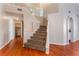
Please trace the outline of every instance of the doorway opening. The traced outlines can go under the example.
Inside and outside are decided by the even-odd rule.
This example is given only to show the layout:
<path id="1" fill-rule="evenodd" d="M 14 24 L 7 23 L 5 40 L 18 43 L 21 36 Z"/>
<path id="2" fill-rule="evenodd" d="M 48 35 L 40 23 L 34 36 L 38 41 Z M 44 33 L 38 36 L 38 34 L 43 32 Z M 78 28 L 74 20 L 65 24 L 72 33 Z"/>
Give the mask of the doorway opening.
<path id="1" fill-rule="evenodd" d="M 6 12 L 6 14 L 9 20 L 9 40 L 14 40 L 15 39 L 16 41 L 17 38 L 21 38 L 21 42 L 23 42 L 23 37 L 24 27 L 23 23 L 24 25 L 23 18 L 23 14 L 19 14 L 8 12 Z"/>
<path id="2" fill-rule="evenodd" d="M 23 35 L 23 21 L 21 20 L 15 20 L 15 37 L 21 37 L 22 39 Z"/>
<path id="3" fill-rule="evenodd" d="M 68 42 L 71 43 L 72 43 L 73 39 L 73 18 L 69 16 L 67 22 L 68 20 L 67 25 L 68 23 L 67 28 L 67 32 Z"/>

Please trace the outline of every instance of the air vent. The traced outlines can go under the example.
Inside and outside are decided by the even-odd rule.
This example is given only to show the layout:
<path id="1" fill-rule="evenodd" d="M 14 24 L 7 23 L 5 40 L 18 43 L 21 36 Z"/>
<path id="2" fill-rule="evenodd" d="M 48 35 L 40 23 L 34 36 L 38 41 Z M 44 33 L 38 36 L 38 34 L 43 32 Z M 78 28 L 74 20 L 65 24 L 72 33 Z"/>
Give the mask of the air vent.
<path id="1" fill-rule="evenodd" d="M 18 11 L 22 11 L 22 9 L 20 8 L 17 9 Z"/>

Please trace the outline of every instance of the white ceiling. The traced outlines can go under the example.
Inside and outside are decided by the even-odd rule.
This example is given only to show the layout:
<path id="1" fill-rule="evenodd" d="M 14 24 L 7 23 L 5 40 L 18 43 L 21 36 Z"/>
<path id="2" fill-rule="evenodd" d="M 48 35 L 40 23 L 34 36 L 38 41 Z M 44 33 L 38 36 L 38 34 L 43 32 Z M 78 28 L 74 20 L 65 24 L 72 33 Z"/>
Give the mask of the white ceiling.
<path id="1" fill-rule="evenodd" d="M 34 6 L 36 8 L 42 8 L 40 7 L 44 8 L 47 13 L 53 13 L 58 11 L 58 4 L 56 3 L 50 3 L 46 4 L 46 3 L 41 4 L 39 3 L 16 3 L 16 5 L 24 7 L 30 7 Z"/>

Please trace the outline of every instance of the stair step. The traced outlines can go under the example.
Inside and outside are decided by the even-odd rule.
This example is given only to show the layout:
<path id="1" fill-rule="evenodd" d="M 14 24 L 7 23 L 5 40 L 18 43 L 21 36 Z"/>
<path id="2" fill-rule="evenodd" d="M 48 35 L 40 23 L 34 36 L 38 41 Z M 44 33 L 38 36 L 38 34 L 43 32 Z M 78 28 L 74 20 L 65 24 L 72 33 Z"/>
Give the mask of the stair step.
<path id="1" fill-rule="evenodd" d="M 42 39 L 38 38 L 39 39 L 33 38 L 29 39 L 32 40 L 39 41 L 43 41 L 46 42 L 46 39 Z"/>
<path id="2" fill-rule="evenodd" d="M 48 32 L 46 31 L 35 31 L 38 32 Z"/>
<path id="3" fill-rule="evenodd" d="M 42 38 L 46 38 L 46 36 L 35 35 L 34 37 Z"/>
<path id="4" fill-rule="evenodd" d="M 39 37 L 37 36 L 42 37 L 46 37 L 47 35 L 46 34 L 42 34 L 38 33 L 39 34 L 34 34 L 33 38 L 34 37 Z"/>
<path id="5" fill-rule="evenodd" d="M 40 28 L 37 30 L 48 30 L 45 28 Z"/>
<path id="6" fill-rule="evenodd" d="M 36 32 L 37 35 L 37 33 L 42 34 L 48 34 L 45 32 Z"/>
<path id="7" fill-rule="evenodd" d="M 36 36 L 42 36 L 46 37 L 46 34 L 42 34 L 38 33 L 33 35 Z"/>
<path id="8" fill-rule="evenodd" d="M 47 30 L 37 30 L 39 31 L 35 31 L 38 32 L 47 32 Z"/>
<path id="9" fill-rule="evenodd" d="M 47 32 L 47 30 L 38 29 L 37 31 Z"/>
<path id="10" fill-rule="evenodd" d="M 48 29 L 40 29 L 42 28 L 38 29 L 39 30 L 47 31 L 46 30 Z"/>
<path id="11" fill-rule="evenodd" d="M 28 40 L 28 42 L 33 44 L 40 45 L 45 45 L 46 44 L 45 40 L 38 40 L 30 39 L 32 40 Z"/>
<path id="12" fill-rule="evenodd" d="M 44 34 L 48 34 L 46 32 L 42 32 L 38 31 L 34 34 L 42 34 L 40 35 Z"/>
<path id="13" fill-rule="evenodd" d="M 48 28 L 45 26 L 40 26 L 40 28 Z"/>
<path id="14" fill-rule="evenodd" d="M 27 48 L 37 49 L 38 50 L 45 51 L 45 49 L 46 51 L 45 46 L 36 45 L 28 43 L 26 45 Z"/>
<path id="15" fill-rule="evenodd" d="M 40 36 L 37 35 L 33 37 L 37 38 L 46 38 L 46 36 L 41 36 Z"/>
<path id="16" fill-rule="evenodd" d="M 42 39 L 46 39 L 46 37 L 40 36 L 35 36 L 30 38 L 34 38 L 39 39 L 37 38 Z"/>
<path id="17" fill-rule="evenodd" d="M 35 33 L 34 35 L 44 36 L 48 35 L 45 33 L 41 34 L 43 33 Z"/>
<path id="18" fill-rule="evenodd" d="M 45 28 L 40 28 L 37 30 L 48 30 Z"/>

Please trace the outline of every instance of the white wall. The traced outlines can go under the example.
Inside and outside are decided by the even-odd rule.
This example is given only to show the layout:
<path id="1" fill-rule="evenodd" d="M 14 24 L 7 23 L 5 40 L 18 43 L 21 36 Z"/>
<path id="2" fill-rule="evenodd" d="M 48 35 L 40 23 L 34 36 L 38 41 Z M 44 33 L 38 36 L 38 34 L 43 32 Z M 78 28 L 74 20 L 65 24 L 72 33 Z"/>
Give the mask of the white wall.
<path id="1" fill-rule="evenodd" d="M 78 31 L 79 33 L 78 26 L 79 26 L 78 23 L 78 18 L 76 17 L 77 13 L 76 9 L 77 7 L 76 4 L 59 4 L 59 6 L 58 4 L 59 8 L 58 12 L 52 13 L 53 14 L 48 14 L 48 18 L 49 26 L 48 25 L 49 31 L 49 36 L 48 34 L 49 38 L 49 43 L 52 44 L 65 45 L 69 43 L 67 37 L 67 33 L 66 20 L 68 16 L 69 16 L 73 17 L 74 21 L 73 19 L 74 23 L 74 37 L 73 42 L 79 39 L 79 36 Z M 68 13 L 68 11 L 71 11 L 71 14 Z M 75 8 L 75 7 L 76 7 L 76 8 Z"/>
<path id="2" fill-rule="evenodd" d="M 74 37 L 73 42 L 77 41 L 78 39 L 79 41 L 79 18 L 76 17 L 78 16 L 74 16 Z"/>
<path id="3" fill-rule="evenodd" d="M 48 15 L 49 28 L 48 26 L 49 30 L 49 40 L 50 38 L 49 43 L 52 44 L 58 44 L 59 45 L 64 44 L 63 29 L 63 21 L 62 16 L 59 16 L 62 14 L 55 13 L 57 14 L 52 14 Z"/>
<path id="4" fill-rule="evenodd" d="M 0 3 L 0 47 L 2 47 L 2 43 L 3 37 L 3 33 L 2 29 L 3 31 L 2 26 L 3 28 L 2 24 L 3 22 L 1 16 L 2 18 L 2 12 L 1 8 L 2 10 L 2 5 Z"/>
<path id="5" fill-rule="evenodd" d="M 9 41 L 9 30 L 8 32 L 9 26 L 9 20 L 5 19 L 4 18 L 3 4 L 0 4 L 0 49 L 4 47 Z"/>
<path id="6" fill-rule="evenodd" d="M 76 10 L 76 14 L 77 18 L 76 16 L 77 21 L 77 25 L 76 23 L 78 29 L 77 32 L 78 36 L 77 34 L 77 39 L 79 39 L 79 4 L 76 4 L 76 8 L 75 6 Z"/>
<path id="7" fill-rule="evenodd" d="M 3 37 L 4 33 L 3 29 L 4 31 L 3 21 L 5 25 L 5 23 L 3 19 L 2 20 L 3 12 L 3 8 L 1 7 L 3 7 L 1 3 L 0 6 L 0 48 L 3 46 L 4 42 L 3 38 L 4 40 L 4 35 Z M 6 41 L 6 40 L 5 39 L 5 41 Z"/>
<path id="8" fill-rule="evenodd" d="M 62 13 L 64 16 L 63 20 L 64 18 L 64 22 L 66 22 L 66 21 L 68 18 L 68 16 L 73 18 L 73 37 L 72 41 L 74 42 L 78 40 L 79 38 L 79 36 L 78 31 L 79 33 L 78 25 L 79 27 L 78 23 L 77 12 L 78 14 L 77 10 L 78 6 L 75 4 L 61 4 L 62 9 Z M 64 28 L 64 36 L 66 41 L 64 42 L 68 43 L 67 34 L 67 29 L 65 30 Z M 68 13 L 68 11 L 71 11 L 71 13 Z M 63 24 L 65 25 L 67 24 Z M 65 26 L 65 28 L 66 28 L 66 27 Z"/>
<path id="9" fill-rule="evenodd" d="M 49 41 L 50 44 L 55 44 L 62 45 L 66 44 L 64 42 L 64 35 L 63 31 L 64 33 L 63 26 L 64 22 L 62 13 L 61 12 L 61 6 L 59 4 L 57 10 L 58 8 L 58 11 L 54 13 L 48 14 L 48 18 L 49 26 L 48 25 L 49 31 L 49 35 L 48 35 L 50 40 Z"/>
<path id="10" fill-rule="evenodd" d="M 10 17 L 8 20 L 10 20 L 8 22 L 9 26 L 8 24 L 9 28 L 8 29 L 9 31 L 9 40 L 13 40 L 15 37 L 15 24 L 14 19 Z"/>

